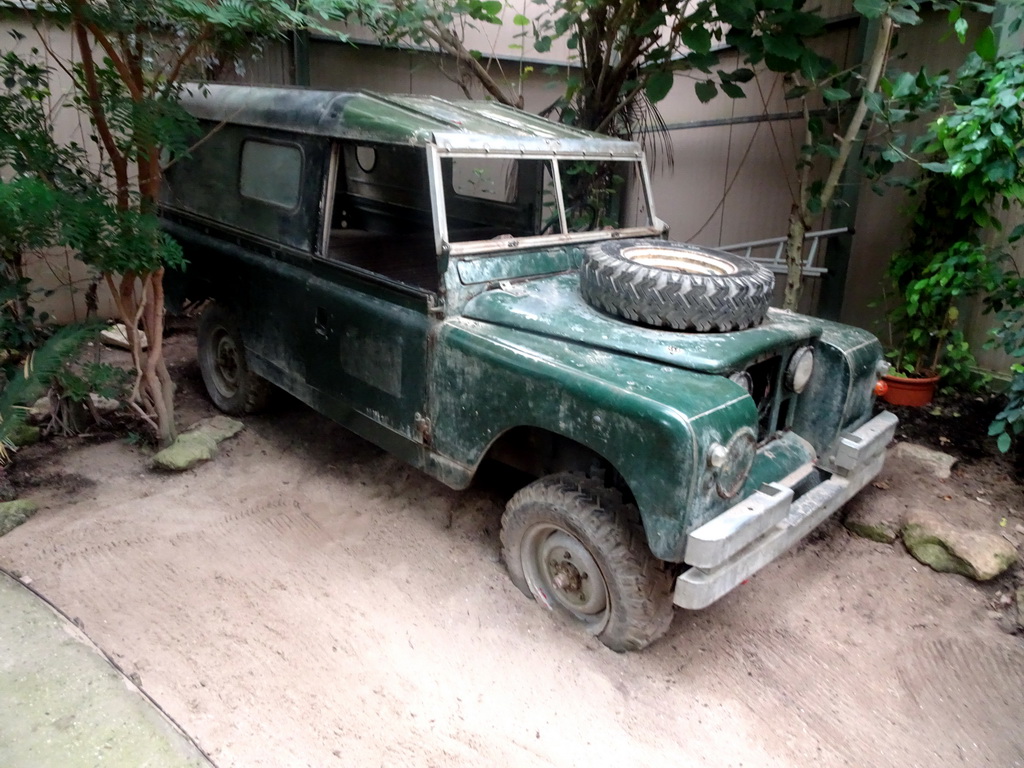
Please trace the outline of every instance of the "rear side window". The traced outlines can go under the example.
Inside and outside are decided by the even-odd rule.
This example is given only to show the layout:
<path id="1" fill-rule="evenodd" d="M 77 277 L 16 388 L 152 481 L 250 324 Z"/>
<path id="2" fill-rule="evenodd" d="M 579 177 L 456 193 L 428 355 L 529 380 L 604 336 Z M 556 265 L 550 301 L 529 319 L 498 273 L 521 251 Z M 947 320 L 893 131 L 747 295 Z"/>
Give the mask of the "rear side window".
<path id="1" fill-rule="evenodd" d="M 248 140 L 243 143 L 239 186 L 241 196 L 275 205 L 289 210 L 296 207 L 299 201 L 302 170 L 302 152 L 297 146 Z"/>

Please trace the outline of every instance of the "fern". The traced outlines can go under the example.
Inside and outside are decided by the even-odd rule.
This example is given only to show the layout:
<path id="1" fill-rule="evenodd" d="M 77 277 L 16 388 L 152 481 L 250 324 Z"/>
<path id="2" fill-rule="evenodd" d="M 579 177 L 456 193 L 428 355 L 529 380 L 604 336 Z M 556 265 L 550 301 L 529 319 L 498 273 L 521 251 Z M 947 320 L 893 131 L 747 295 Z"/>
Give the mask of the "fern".
<path id="1" fill-rule="evenodd" d="M 25 422 L 26 405 L 41 396 L 50 381 L 59 371 L 64 363 L 73 357 L 86 342 L 97 335 L 102 325 L 91 323 L 70 325 L 60 329 L 37 349 L 27 356 L 20 368 L 0 393 L 0 465 L 6 464 L 10 459 L 9 450 L 13 447 L 8 437 Z"/>

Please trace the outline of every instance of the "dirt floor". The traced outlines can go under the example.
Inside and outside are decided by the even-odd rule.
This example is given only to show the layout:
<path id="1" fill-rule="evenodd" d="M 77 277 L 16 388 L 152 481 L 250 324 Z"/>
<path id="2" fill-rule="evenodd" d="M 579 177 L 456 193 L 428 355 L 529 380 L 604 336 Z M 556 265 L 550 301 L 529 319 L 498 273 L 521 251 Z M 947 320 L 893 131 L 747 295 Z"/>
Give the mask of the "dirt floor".
<path id="1" fill-rule="evenodd" d="M 781 766 L 1024 766 L 1024 638 L 1014 634 L 999 599 L 1020 584 L 1020 569 L 986 586 L 932 572 L 895 546 L 854 538 L 835 520 L 735 592 L 703 612 L 678 612 L 668 636 L 643 653 L 617 655 L 544 613 L 511 585 L 499 560 L 498 521 L 506 490 L 493 480 L 462 494 L 448 489 L 284 397 L 270 413 L 252 418 L 216 461 L 176 476 L 149 472 L 149 449 L 121 440 L 80 439 L 36 446 L 19 454 L 12 479 L 43 506 L 37 517 L 0 539 L 0 566 L 18 573 L 70 615 L 187 730 L 222 768 L 286 768 L 292 766 Z M 1022 545 L 1024 494 L 1009 462 L 987 455 L 964 461 L 945 483 L 891 462 L 861 502 L 965 512 Z M 187 334 L 169 340 L 178 363 L 180 422 L 185 424 L 209 414 Z"/>

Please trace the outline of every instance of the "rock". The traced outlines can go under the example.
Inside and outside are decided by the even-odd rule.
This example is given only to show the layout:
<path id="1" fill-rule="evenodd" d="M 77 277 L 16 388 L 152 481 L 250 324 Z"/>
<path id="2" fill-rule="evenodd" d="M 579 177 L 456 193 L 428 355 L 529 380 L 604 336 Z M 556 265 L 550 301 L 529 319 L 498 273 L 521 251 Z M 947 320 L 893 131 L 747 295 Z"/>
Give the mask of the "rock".
<path id="1" fill-rule="evenodd" d="M 49 396 L 40 397 L 27 411 L 26 421 L 31 424 L 38 424 L 49 418 L 52 412 L 52 406 Z"/>
<path id="2" fill-rule="evenodd" d="M 915 510 L 908 514 L 902 530 L 902 538 L 907 549 L 916 559 L 937 571 L 957 573 L 978 581 L 987 581 L 1001 574 L 1017 560 L 1016 548 L 997 534 L 974 531 L 954 526 L 932 513 L 921 510 Z"/>
<path id="3" fill-rule="evenodd" d="M 37 426 L 26 424 L 20 424 L 10 431 L 6 438 L 17 447 L 22 447 L 40 442 L 41 434 L 41 429 Z"/>
<path id="4" fill-rule="evenodd" d="M 100 332 L 100 339 L 106 344 L 124 349 L 131 349 L 127 336 L 126 326 L 121 323 L 117 323 Z M 138 332 L 140 339 L 140 343 L 141 349 L 146 349 L 148 345 L 148 340 L 144 331 L 140 329 Z"/>
<path id="5" fill-rule="evenodd" d="M 189 431 L 182 434 L 168 447 L 157 453 L 152 460 L 154 468 L 170 471 L 184 471 L 213 458 L 217 453 L 219 443 L 237 434 L 244 426 L 240 421 L 224 416 L 217 416 L 197 422 Z"/>
<path id="6" fill-rule="evenodd" d="M 890 454 L 893 460 L 909 462 L 918 465 L 921 471 L 940 479 L 948 479 L 951 475 L 951 469 L 958 459 L 951 455 L 919 445 L 907 442 L 901 442 L 894 447 Z"/>
<path id="7" fill-rule="evenodd" d="M 900 523 L 884 506 L 869 503 L 853 504 L 849 505 L 843 521 L 846 528 L 858 536 L 882 543 L 893 544 L 899 533 Z"/>
<path id="8" fill-rule="evenodd" d="M 38 507 L 34 501 L 23 499 L 0 503 L 0 536 L 4 535 L 25 522 L 36 513 Z"/>
<path id="9" fill-rule="evenodd" d="M 201 432 L 210 436 L 218 443 L 236 435 L 244 428 L 244 424 L 240 421 L 227 416 L 220 415 L 208 418 L 198 422 L 190 428 L 189 434 L 196 432 Z"/>
<path id="10" fill-rule="evenodd" d="M 1016 589 L 1016 622 L 1019 628 L 1024 629 L 1024 587 Z"/>
<path id="11" fill-rule="evenodd" d="M 115 399 L 104 397 L 94 393 L 90 393 L 89 396 L 93 410 L 101 416 L 108 415 L 119 410 L 121 406 L 121 402 Z"/>

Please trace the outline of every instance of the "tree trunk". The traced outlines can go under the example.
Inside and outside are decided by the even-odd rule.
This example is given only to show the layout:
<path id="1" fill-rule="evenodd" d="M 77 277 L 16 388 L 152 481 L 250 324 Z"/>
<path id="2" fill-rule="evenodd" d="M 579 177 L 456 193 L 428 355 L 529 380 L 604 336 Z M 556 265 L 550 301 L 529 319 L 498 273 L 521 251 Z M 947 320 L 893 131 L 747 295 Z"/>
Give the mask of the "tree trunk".
<path id="1" fill-rule="evenodd" d="M 793 311 L 797 311 L 802 290 L 804 242 L 807 228 L 799 205 L 793 204 L 789 218 L 788 238 L 786 248 L 787 277 L 784 296 L 783 308 Z"/>

